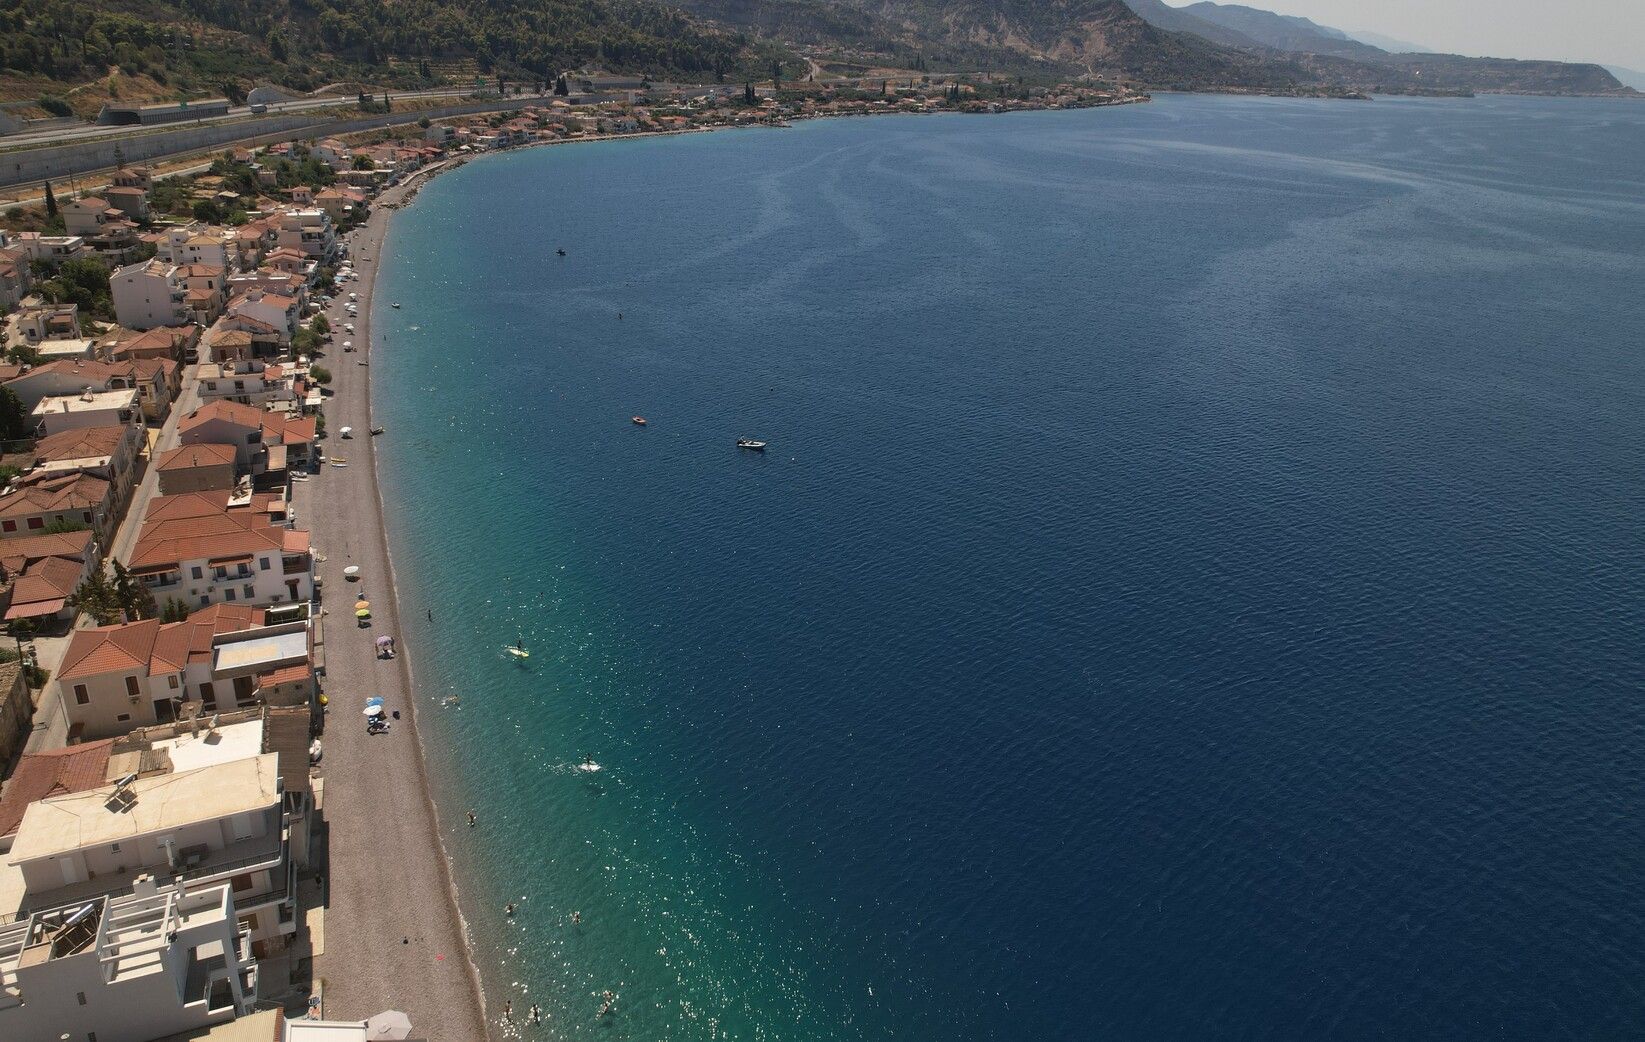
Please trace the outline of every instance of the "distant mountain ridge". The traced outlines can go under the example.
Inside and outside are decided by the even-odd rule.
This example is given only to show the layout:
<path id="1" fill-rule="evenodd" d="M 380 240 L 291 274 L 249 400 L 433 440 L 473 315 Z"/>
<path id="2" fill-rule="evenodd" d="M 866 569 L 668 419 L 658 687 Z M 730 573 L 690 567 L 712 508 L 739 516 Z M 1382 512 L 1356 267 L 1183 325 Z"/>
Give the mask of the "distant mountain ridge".
<path id="1" fill-rule="evenodd" d="M 1633 92 L 1599 64 L 1470 57 L 1455 54 L 1393 53 L 1306 18 L 1281 15 L 1254 7 L 1203 0 L 1182 8 L 1170 8 L 1159 0 L 1126 0 L 1139 16 L 1160 28 L 1189 33 L 1239 49 L 1239 37 L 1249 42 L 1248 46 L 1299 65 L 1326 82 L 1377 92 L 1499 92 L 1573 94 L 1622 94 Z"/>

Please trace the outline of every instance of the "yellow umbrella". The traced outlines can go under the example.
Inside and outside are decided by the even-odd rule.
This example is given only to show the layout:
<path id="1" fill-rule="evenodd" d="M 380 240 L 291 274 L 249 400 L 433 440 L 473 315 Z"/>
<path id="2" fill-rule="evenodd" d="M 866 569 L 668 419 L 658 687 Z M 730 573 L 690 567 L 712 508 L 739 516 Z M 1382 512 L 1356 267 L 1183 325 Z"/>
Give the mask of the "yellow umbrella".
<path id="1" fill-rule="evenodd" d="M 358 609 L 356 612 L 356 617 L 360 619 L 365 619 L 370 617 L 371 613 L 369 609 Z"/>

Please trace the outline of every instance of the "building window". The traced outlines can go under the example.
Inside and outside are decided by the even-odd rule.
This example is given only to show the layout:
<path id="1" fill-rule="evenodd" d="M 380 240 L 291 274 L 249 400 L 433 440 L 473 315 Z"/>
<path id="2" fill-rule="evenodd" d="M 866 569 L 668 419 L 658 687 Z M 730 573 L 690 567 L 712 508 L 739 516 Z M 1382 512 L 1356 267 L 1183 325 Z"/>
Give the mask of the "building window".
<path id="1" fill-rule="evenodd" d="M 255 587 L 251 585 L 247 585 L 242 588 L 245 600 L 251 600 L 255 599 Z"/>
<path id="2" fill-rule="evenodd" d="M 231 602 L 236 601 L 236 591 L 232 588 L 225 589 L 225 600 Z"/>
<path id="3" fill-rule="evenodd" d="M 88 689 L 85 684 L 76 684 L 74 687 L 74 693 L 77 705 L 87 705 L 90 701 Z"/>
<path id="4" fill-rule="evenodd" d="M 138 681 L 135 676 L 126 676 L 125 683 L 128 696 L 135 698 L 140 696 L 140 691 Z"/>
<path id="5" fill-rule="evenodd" d="M 88 524 L 91 524 L 93 520 L 92 512 L 86 511 L 82 513 L 83 521 Z"/>
<path id="6" fill-rule="evenodd" d="M 269 570 L 271 566 L 270 559 L 265 557 L 260 559 L 260 570 Z"/>
<path id="7" fill-rule="evenodd" d="M 46 526 L 44 519 L 39 517 L 32 517 L 27 520 L 27 527 L 32 530 L 42 529 Z"/>
<path id="8" fill-rule="evenodd" d="M 77 992 L 77 1000 L 79 1005 L 83 1006 L 87 1005 L 87 1000 L 85 992 Z"/>
<path id="9" fill-rule="evenodd" d="M 177 676 L 173 675 L 168 678 L 170 688 L 176 690 L 179 686 L 179 680 Z"/>
<path id="10" fill-rule="evenodd" d="M 118 714 L 116 718 L 117 722 L 129 722 L 131 718 L 130 714 Z"/>
<path id="11" fill-rule="evenodd" d="M 18 529 L 15 520 L 5 520 L 4 522 L 0 522 L 0 530 L 7 532 L 14 532 Z"/>
<path id="12" fill-rule="evenodd" d="M 191 570 L 193 580 L 199 580 L 203 578 L 203 572 L 201 566 L 194 566 Z"/>

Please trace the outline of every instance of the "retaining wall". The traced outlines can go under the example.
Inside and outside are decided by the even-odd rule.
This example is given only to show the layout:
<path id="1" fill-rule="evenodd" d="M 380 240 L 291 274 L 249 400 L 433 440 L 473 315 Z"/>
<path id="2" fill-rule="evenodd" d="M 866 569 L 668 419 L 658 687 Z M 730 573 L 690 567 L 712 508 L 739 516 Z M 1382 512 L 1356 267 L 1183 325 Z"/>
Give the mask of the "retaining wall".
<path id="1" fill-rule="evenodd" d="M 335 136 L 408 123 L 424 117 L 433 119 L 516 108 L 546 99 L 520 97 L 506 101 L 494 100 L 328 121 L 305 113 L 271 114 L 236 122 L 214 123 L 129 135 L 110 135 L 83 142 L 0 153 L 0 188 L 87 173 L 116 166 L 115 151 L 118 146 L 126 164 L 149 162 L 186 153 L 235 145 L 264 145 L 286 140 Z"/>

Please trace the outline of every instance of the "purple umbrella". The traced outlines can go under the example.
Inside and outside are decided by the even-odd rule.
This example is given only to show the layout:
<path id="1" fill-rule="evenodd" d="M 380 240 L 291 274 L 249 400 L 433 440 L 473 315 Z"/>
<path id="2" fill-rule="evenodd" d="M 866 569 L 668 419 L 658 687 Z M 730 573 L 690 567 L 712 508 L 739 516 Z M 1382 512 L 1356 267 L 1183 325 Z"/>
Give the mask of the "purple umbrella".
<path id="1" fill-rule="evenodd" d="M 385 648 L 393 644 L 393 637 L 386 635 L 382 635 L 377 638 L 375 643 L 378 648 Z"/>

